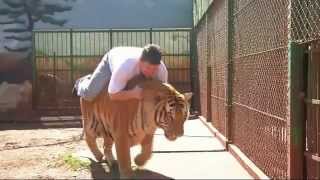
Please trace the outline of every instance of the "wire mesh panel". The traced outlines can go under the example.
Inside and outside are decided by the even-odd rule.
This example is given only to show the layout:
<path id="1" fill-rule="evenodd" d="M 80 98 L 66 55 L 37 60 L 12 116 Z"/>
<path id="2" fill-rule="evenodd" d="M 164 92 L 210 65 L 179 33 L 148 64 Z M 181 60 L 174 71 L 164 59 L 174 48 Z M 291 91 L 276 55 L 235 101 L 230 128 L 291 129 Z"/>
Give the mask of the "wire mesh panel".
<path id="1" fill-rule="evenodd" d="M 270 177 L 281 178 L 287 177 L 287 128 L 288 112 L 287 108 L 288 104 L 287 88 L 288 80 L 287 40 L 288 32 L 288 1 L 239 0 L 234 2 L 234 13 L 232 16 L 234 24 L 228 28 L 228 6 L 227 1 L 216 1 L 212 2 L 211 6 L 196 28 L 198 33 L 197 44 L 199 65 L 201 105 L 202 115 L 206 115 L 207 104 L 206 97 L 206 66 L 211 66 L 212 82 L 211 96 L 212 110 L 212 118 L 213 124 L 222 134 L 226 135 L 226 112 L 227 86 L 232 85 L 233 114 L 231 124 L 232 135 L 231 140 L 235 144 L 259 167 Z M 232 54 L 233 72 L 228 72 L 228 48 L 232 48 Z M 233 28 L 234 38 L 228 38 L 229 29 Z M 232 73 L 233 80 L 233 84 L 228 84 L 227 78 Z M 228 41 L 233 39 L 233 43 Z M 209 63 L 206 61 L 209 57 Z"/>
<path id="2" fill-rule="evenodd" d="M 214 0 L 193 0 L 193 13 L 194 17 L 193 15 L 194 24 L 196 25 L 204 15 L 210 5 Z"/>
<path id="3" fill-rule="evenodd" d="M 320 41 L 319 41 L 312 44 L 310 50 L 310 55 L 308 65 L 308 87 L 306 103 L 307 103 L 307 123 L 306 134 L 307 136 L 306 151 L 307 177 L 311 179 L 320 179 Z"/>
<path id="4" fill-rule="evenodd" d="M 198 66 L 199 80 L 200 88 L 199 92 L 200 94 L 200 98 L 201 106 L 200 104 L 201 114 L 203 115 L 207 118 L 208 113 L 207 110 L 207 68 L 208 64 L 207 51 L 208 50 L 207 45 L 207 28 L 206 19 L 202 19 L 204 20 L 198 25 L 197 37 L 196 41 L 197 45 L 197 53 L 198 57 L 197 58 L 198 62 Z"/>
<path id="5" fill-rule="evenodd" d="M 104 54 L 113 47 L 120 46 L 135 46 L 142 47 L 149 43 L 155 43 L 160 45 L 163 52 L 163 59 L 168 69 L 168 81 L 173 85 L 181 92 L 191 91 L 190 78 L 190 29 L 160 29 L 156 30 L 152 29 L 130 30 L 67 30 L 45 31 L 34 31 L 34 42 L 35 88 L 34 105 L 37 110 L 50 110 L 53 115 L 79 114 L 79 98 L 71 96 L 71 92 L 74 82 L 78 78 L 93 72 L 99 62 Z"/>
<path id="6" fill-rule="evenodd" d="M 320 39 L 320 1 L 318 0 L 292 0 L 291 3 L 291 8 L 292 12 L 291 17 L 292 24 L 291 25 L 291 40 L 292 40 L 303 43 L 310 41 L 317 40 L 315 39 Z"/>
<path id="7" fill-rule="evenodd" d="M 234 23 L 235 42 L 233 62 L 234 61 L 233 107 L 233 118 L 232 123 L 233 142 L 270 177 L 279 178 L 283 178 L 287 177 L 287 138 L 286 138 L 288 114 L 287 109 L 288 103 L 287 88 L 288 76 L 287 43 L 288 1 L 270 0 L 271 1 L 255 0 L 240 0 L 235 2 Z"/>
<path id="8" fill-rule="evenodd" d="M 227 73 L 227 63 L 228 59 L 227 55 L 228 51 L 227 38 L 227 1 L 218 0 L 213 2 L 213 4 L 209 10 L 209 13 L 207 17 L 208 27 L 208 42 L 209 59 L 212 70 L 212 85 L 211 94 L 212 118 L 212 122 L 214 126 L 218 129 L 220 133 L 226 136 L 226 93 L 227 79 L 226 81 Z"/>

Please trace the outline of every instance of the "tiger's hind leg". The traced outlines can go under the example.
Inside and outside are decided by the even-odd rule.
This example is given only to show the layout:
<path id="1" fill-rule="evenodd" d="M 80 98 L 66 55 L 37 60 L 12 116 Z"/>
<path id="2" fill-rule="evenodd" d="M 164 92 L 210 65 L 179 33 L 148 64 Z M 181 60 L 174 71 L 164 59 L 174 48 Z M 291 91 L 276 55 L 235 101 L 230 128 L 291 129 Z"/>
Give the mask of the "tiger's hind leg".
<path id="1" fill-rule="evenodd" d="M 97 140 L 98 135 L 96 129 L 98 125 L 99 127 L 99 122 L 97 120 L 93 120 L 90 127 L 89 128 L 91 129 L 87 129 L 85 132 L 85 139 L 89 148 L 93 154 L 97 161 L 99 161 L 99 162 L 103 160 L 103 155 L 99 149 L 97 145 L 96 138 Z"/>
<path id="2" fill-rule="evenodd" d="M 92 112 L 90 112 L 88 108 L 91 106 L 90 102 L 86 102 L 85 100 L 81 99 L 80 101 L 82 117 L 84 132 L 86 142 L 90 150 L 93 154 L 96 160 L 98 161 L 102 161 L 103 157 L 103 155 L 99 149 L 98 148 L 96 141 L 98 134 L 98 130 L 99 126 L 101 126 L 98 121 L 94 116 Z"/>
<path id="3" fill-rule="evenodd" d="M 152 152 L 153 138 L 153 134 L 147 134 L 144 138 L 141 144 L 141 153 L 136 156 L 134 160 L 136 165 L 140 167 L 144 165 L 145 165 L 146 162 L 151 158 Z"/>

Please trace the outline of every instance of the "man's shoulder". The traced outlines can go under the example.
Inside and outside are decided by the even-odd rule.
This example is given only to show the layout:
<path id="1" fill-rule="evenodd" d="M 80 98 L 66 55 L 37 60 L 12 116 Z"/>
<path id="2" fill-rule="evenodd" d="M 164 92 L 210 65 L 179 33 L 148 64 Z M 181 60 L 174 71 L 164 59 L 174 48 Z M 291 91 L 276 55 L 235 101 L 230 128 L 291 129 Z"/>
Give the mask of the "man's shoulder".
<path id="1" fill-rule="evenodd" d="M 138 61 L 134 59 L 128 58 L 129 59 L 125 59 L 122 61 L 118 62 L 118 66 L 116 67 L 117 71 L 122 73 L 129 74 L 128 72 L 132 72 L 136 67 L 138 65 Z"/>
<path id="2" fill-rule="evenodd" d="M 129 52 L 141 52 L 143 49 L 139 47 L 135 47 L 123 46 L 118 46 L 120 47 L 115 47 L 110 50 L 109 53 L 112 54 L 123 54 Z"/>

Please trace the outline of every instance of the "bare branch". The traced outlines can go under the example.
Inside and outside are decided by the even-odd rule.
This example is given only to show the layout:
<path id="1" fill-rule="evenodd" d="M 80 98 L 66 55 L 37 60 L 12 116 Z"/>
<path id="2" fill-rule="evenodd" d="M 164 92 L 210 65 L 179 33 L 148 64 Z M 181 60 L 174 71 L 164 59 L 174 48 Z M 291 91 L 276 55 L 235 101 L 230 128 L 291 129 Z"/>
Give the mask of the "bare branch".
<path id="1" fill-rule="evenodd" d="M 16 19 L 14 20 L 10 20 L 2 22 L 0 22 L 0 24 L 23 24 L 26 22 L 24 20 L 20 20 Z"/>
<path id="2" fill-rule="evenodd" d="M 20 41 L 31 41 L 32 40 L 32 36 L 21 37 L 13 36 L 7 36 L 4 38 L 9 39 Z"/>
<path id="3" fill-rule="evenodd" d="M 53 24 L 56 25 L 62 26 L 68 21 L 66 20 L 62 20 L 54 19 L 53 17 L 49 16 L 42 16 L 41 19 L 42 22 L 47 23 Z"/>
<path id="4" fill-rule="evenodd" d="M 7 32 L 18 33 L 25 32 L 29 32 L 29 30 L 25 28 L 6 28 L 8 29 L 4 29 L 3 32 Z"/>
<path id="5" fill-rule="evenodd" d="M 11 48 L 7 46 L 4 46 L 4 47 L 7 51 L 14 52 L 25 52 L 31 49 L 29 48 L 31 47 L 27 47 L 15 48 Z"/>
<path id="6" fill-rule="evenodd" d="M 7 4 L 9 7 L 14 8 L 20 8 L 24 6 L 24 1 L 20 1 L 16 2 L 18 1 L 7 0 L 3 0 L 3 2 Z"/>

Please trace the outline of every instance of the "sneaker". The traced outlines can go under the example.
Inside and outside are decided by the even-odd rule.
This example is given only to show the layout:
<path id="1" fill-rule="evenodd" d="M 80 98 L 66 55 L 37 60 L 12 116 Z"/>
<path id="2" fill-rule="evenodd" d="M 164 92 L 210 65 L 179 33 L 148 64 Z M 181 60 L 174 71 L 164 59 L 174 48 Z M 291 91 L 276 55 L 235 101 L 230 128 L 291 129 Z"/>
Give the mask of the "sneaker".
<path id="1" fill-rule="evenodd" d="M 81 77 L 76 80 L 74 85 L 72 89 L 72 95 L 74 96 L 78 96 L 78 92 L 77 94 L 78 90 L 79 84 L 82 80 L 86 78 L 89 79 L 90 79 L 92 74 L 88 74 L 88 75 Z"/>

